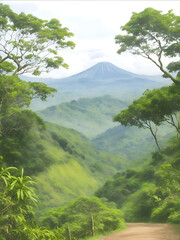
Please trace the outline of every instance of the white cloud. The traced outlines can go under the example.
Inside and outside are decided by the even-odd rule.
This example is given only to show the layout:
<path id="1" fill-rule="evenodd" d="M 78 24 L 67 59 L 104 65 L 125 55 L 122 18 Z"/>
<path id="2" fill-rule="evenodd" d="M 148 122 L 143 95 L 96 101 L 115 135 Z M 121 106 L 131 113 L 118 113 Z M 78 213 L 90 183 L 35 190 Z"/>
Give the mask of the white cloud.
<path id="1" fill-rule="evenodd" d="M 151 7 L 166 12 L 172 8 L 177 16 L 180 14 L 180 3 L 177 1 L 86 1 L 74 1 L 15 1 L 3 2 L 10 5 L 14 11 L 19 12 L 23 11 L 27 13 L 30 13 L 38 17 L 43 19 L 58 18 L 63 25 L 69 28 L 75 35 L 72 39 L 76 44 L 76 48 L 74 50 L 66 49 L 61 51 L 61 54 L 69 65 L 71 69 L 67 70 L 63 69 L 55 70 L 48 74 L 42 74 L 43 77 L 51 77 L 60 78 L 74 74 L 84 70 L 101 61 L 109 61 L 126 70 L 143 74 L 160 74 L 159 70 L 150 62 L 137 56 L 133 56 L 127 53 L 121 55 L 121 56 L 116 53 L 118 48 L 114 40 L 115 35 L 120 34 L 120 26 L 124 25 L 130 18 L 133 12 L 139 12 L 143 10 L 147 7 Z"/>

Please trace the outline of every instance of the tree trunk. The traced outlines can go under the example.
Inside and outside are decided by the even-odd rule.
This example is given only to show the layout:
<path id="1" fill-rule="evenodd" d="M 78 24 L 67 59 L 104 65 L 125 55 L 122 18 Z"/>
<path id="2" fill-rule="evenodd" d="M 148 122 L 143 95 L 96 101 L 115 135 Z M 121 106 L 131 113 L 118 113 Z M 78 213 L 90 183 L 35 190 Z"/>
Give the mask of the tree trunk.
<path id="1" fill-rule="evenodd" d="M 92 214 L 91 216 L 91 231 L 93 237 L 94 235 L 94 219 Z"/>
<path id="2" fill-rule="evenodd" d="M 71 233 L 69 225 L 68 225 L 67 229 L 68 235 L 68 240 L 69 240 L 73 239 L 71 237 Z"/>
<path id="3" fill-rule="evenodd" d="M 161 150 L 156 136 L 156 132 L 155 134 L 150 126 L 149 130 L 150 128 L 151 133 L 154 138 L 156 144 L 160 153 Z"/>

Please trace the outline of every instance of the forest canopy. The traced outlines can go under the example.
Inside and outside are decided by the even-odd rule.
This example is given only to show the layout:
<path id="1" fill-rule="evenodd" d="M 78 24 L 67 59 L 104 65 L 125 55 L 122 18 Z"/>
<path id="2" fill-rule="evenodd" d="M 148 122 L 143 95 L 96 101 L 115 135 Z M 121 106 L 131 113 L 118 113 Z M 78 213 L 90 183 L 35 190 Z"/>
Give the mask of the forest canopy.
<path id="1" fill-rule="evenodd" d="M 146 8 L 145 10 L 139 13 L 133 13 L 131 18 L 121 29 L 126 32 L 126 35 L 118 35 L 114 38 L 119 47 L 118 54 L 122 54 L 123 52 L 128 51 L 135 55 L 139 55 L 153 62 L 161 71 L 163 73 L 163 77 L 168 78 L 173 82 L 171 86 L 152 90 L 146 90 L 141 98 L 137 99 L 127 108 L 113 118 L 113 120 L 119 122 L 125 126 L 137 126 L 140 128 L 145 128 L 149 129 L 154 138 L 158 148 L 160 150 L 157 138 L 157 127 L 165 122 L 169 123 L 176 129 L 179 134 L 180 130 L 179 115 L 180 106 L 179 102 L 180 78 L 180 61 L 171 61 L 165 68 L 163 61 L 165 56 L 171 58 L 176 57 L 175 59 L 180 56 L 180 17 L 175 15 L 171 10 L 166 14 L 152 8 Z M 172 73 L 176 73 L 175 77 Z"/>
<path id="2" fill-rule="evenodd" d="M 40 75 L 42 71 L 48 72 L 61 66 L 67 68 L 69 66 L 64 62 L 63 58 L 59 56 L 59 51 L 64 48 L 70 47 L 72 49 L 76 46 L 72 41 L 68 41 L 65 39 L 73 36 L 73 33 L 69 32 L 68 28 L 62 26 L 58 19 L 52 19 L 48 21 L 40 19 L 30 14 L 27 15 L 23 12 L 19 14 L 13 12 L 8 5 L 0 4 L 0 32 L 1 30 L 0 39 L 0 69 L 2 73 L 11 72 L 15 75 L 19 75 L 25 73 L 31 73 L 34 75 Z"/>

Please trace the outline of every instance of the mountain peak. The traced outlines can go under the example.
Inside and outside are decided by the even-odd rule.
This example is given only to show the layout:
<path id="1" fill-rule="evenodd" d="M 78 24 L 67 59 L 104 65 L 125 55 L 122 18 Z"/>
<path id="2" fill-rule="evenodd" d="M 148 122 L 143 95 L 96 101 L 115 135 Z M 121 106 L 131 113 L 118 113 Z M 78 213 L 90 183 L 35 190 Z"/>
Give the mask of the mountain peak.
<path id="1" fill-rule="evenodd" d="M 133 74 L 120 68 L 109 62 L 100 62 L 98 63 L 86 70 L 75 75 L 74 76 L 82 78 L 89 78 L 87 79 L 94 78 L 103 79 L 116 78 L 121 76 L 122 77 L 129 77 Z"/>

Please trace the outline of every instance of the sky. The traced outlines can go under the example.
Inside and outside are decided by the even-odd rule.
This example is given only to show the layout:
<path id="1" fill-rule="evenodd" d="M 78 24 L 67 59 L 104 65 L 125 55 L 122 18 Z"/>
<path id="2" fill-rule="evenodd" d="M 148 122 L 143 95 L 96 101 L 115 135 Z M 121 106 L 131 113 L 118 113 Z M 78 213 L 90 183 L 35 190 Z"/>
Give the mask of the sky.
<path id="1" fill-rule="evenodd" d="M 63 27 L 68 27 L 70 31 L 74 33 L 74 36 L 70 40 L 74 42 L 76 46 L 74 50 L 69 49 L 63 49 L 60 54 L 69 66 L 68 70 L 61 67 L 60 69 L 51 71 L 49 74 L 45 73 L 41 74 L 41 77 L 45 77 L 60 78 L 67 77 L 87 69 L 100 62 L 110 62 L 121 68 L 134 73 L 150 75 L 154 75 L 161 74 L 157 67 L 147 60 L 139 56 L 135 56 L 129 53 L 124 53 L 120 55 L 117 54 L 118 46 L 114 41 L 115 36 L 121 33 L 120 27 L 128 22 L 133 12 L 141 12 L 147 7 L 151 7 L 162 11 L 166 14 L 168 10 L 173 9 L 173 11 L 176 15 L 180 15 L 180 1 L 127 1 L 115 0 L 117 1 L 105 0 L 97 1 L 93 0 L 89 1 L 85 0 L 78 1 L 74 0 L 46 1 L 11 1 L 7 1 L 0 1 L 2 3 L 8 4 L 14 12 L 19 13 L 21 12 L 30 13 L 40 18 L 50 20 L 51 18 L 55 18 L 59 19 Z M 169 59 L 164 60 L 168 63 Z"/>

